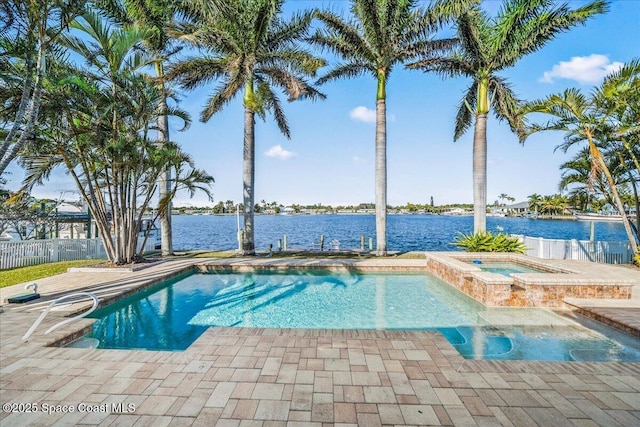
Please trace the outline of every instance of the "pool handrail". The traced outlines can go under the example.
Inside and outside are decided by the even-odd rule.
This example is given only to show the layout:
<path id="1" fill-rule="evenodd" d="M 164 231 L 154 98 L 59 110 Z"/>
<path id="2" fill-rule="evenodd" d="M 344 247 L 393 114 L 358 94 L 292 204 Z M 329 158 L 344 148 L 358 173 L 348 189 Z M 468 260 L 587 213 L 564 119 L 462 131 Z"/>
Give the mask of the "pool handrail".
<path id="1" fill-rule="evenodd" d="M 52 301 L 36 320 L 22 338 L 22 341 L 26 341 L 40 324 L 52 308 L 59 303 L 68 299 L 80 296 L 89 296 L 93 301 L 93 306 L 88 310 L 76 316 L 64 320 L 54 325 L 44 332 L 45 335 L 64 325 L 68 324 L 85 317 L 96 309 L 99 303 L 98 299 L 94 294 L 87 292 L 77 292 L 75 293 L 63 296 Z"/>

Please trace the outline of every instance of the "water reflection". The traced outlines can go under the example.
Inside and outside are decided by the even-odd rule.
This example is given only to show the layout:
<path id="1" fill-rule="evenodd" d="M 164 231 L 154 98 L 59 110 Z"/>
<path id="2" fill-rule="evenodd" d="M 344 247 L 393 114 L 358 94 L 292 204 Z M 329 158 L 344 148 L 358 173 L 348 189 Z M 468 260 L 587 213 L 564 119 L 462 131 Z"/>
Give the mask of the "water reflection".
<path id="1" fill-rule="evenodd" d="M 488 308 L 430 275 L 416 274 L 333 274 L 316 271 L 236 274 L 221 272 L 183 276 L 95 312 L 91 316 L 99 319 L 95 324 L 91 336 L 100 340 L 100 348 L 131 348 L 165 350 L 184 350 L 210 326 L 227 326 L 289 328 L 439 330 L 463 356 L 469 358 L 539 360 L 618 360 L 628 362 L 640 362 L 640 341 L 593 322 L 566 317 L 540 309 Z"/>

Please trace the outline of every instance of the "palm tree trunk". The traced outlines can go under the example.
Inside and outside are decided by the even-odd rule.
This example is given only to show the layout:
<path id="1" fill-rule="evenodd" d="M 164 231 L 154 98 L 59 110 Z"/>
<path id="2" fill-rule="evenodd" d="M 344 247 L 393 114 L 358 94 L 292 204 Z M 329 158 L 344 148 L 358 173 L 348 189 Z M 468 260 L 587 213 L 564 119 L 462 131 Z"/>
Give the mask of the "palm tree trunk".
<path id="1" fill-rule="evenodd" d="M 376 129 L 375 152 L 375 197 L 376 219 L 376 256 L 387 256 L 386 226 L 387 218 L 387 181 L 386 124 L 386 100 L 383 98 L 377 100 L 376 107 Z"/>
<path id="2" fill-rule="evenodd" d="M 169 201 L 160 213 L 161 243 L 161 256 L 168 256 L 173 254 L 172 241 L 171 208 L 171 202 Z M 162 144 L 169 141 L 169 126 L 167 114 L 167 106 L 166 93 L 164 83 L 160 83 L 162 96 L 159 104 L 160 114 L 157 120 L 158 131 L 158 142 Z M 159 196 L 160 200 L 166 199 L 171 193 L 171 171 L 168 167 L 160 176 L 159 183 Z M 162 78 L 164 75 L 162 62 L 158 61 L 155 64 L 157 77 Z M 160 202 L 160 206 L 165 205 Z"/>
<path id="3" fill-rule="evenodd" d="M 17 113 L 12 127 L 7 134 L 3 143 L 0 149 L 0 159 L 3 159 L 6 153 L 8 152 L 11 145 L 23 122 L 25 114 L 26 114 L 33 87 L 33 69 L 34 67 L 32 55 L 28 53 L 25 64 L 25 75 L 23 85 L 23 90 Z M 0 168 L 0 176 L 4 170 Z"/>
<path id="4" fill-rule="evenodd" d="M 474 211 L 474 233 L 483 232 L 486 230 L 486 204 L 487 192 L 486 188 L 487 174 L 487 148 L 486 131 L 487 113 L 476 114 L 473 147 L 473 189 Z"/>
<path id="5" fill-rule="evenodd" d="M 2 175 L 9 164 L 18 154 L 22 147 L 30 136 L 37 121 L 41 100 L 43 81 L 46 68 L 46 55 L 44 43 L 44 35 L 41 34 L 39 39 L 36 68 L 36 76 L 35 87 L 27 110 L 25 114 L 26 118 L 26 122 L 25 126 L 17 140 L 7 151 L 2 153 L 0 160 L 0 175 Z M 21 126 L 20 122 L 13 125 Z M 3 150 L 5 145 L 7 141 L 3 145 Z M 12 143 L 8 140 L 9 145 Z"/>
<path id="6" fill-rule="evenodd" d="M 244 226 L 243 255 L 255 255 L 254 232 L 254 200 L 255 196 L 254 192 L 255 188 L 255 125 L 254 112 L 252 105 L 254 101 L 253 90 L 253 82 L 251 81 L 246 84 L 244 101 L 245 109 L 244 137 L 243 154 L 243 180 Z"/>
<path id="7" fill-rule="evenodd" d="M 596 164 L 605 175 L 609 184 L 616 206 L 622 217 L 623 224 L 631 246 L 634 255 L 638 253 L 638 246 L 628 218 L 624 209 L 624 207 L 613 178 L 598 148 L 593 141 L 590 131 L 587 128 L 586 133 L 591 154 Z"/>

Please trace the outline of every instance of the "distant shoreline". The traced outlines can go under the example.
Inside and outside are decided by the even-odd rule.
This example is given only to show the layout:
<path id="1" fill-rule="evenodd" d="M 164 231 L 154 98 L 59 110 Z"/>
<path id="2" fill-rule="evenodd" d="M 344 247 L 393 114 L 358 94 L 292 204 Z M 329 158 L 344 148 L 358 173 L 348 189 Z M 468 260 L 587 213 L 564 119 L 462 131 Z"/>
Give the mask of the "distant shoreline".
<path id="1" fill-rule="evenodd" d="M 259 216 L 323 216 L 348 215 L 375 216 L 375 213 L 363 212 L 329 212 L 325 213 L 279 213 L 254 213 L 254 215 Z M 439 213 L 432 213 L 402 212 L 388 211 L 388 215 L 409 216 L 413 215 L 432 216 L 455 217 L 470 217 L 474 214 L 455 214 L 455 215 Z M 172 215 L 179 216 L 236 216 L 236 213 L 172 213 Z M 540 215 L 535 219 L 544 220 L 577 220 L 573 215 Z M 522 216 L 515 215 L 513 216 L 505 216 L 499 218 L 525 218 Z"/>

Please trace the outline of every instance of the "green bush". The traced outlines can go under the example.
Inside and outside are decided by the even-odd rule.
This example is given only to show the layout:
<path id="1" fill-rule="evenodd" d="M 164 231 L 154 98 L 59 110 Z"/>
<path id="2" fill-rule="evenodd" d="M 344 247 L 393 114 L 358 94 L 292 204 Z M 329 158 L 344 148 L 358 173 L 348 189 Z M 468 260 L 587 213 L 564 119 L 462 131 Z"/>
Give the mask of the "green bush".
<path id="1" fill-rule="evenodd" d="M 634 255 L 634 263 L 635 265 L 640 267 L 640 253 L 638 253 Z"/>
<path id="2" fill-rule="evenodd" d="M 527 249 L 525 245 L 516 237 L 512 237 L 503 233 L 493 234 L 490 232 L 479 232 L 474 234 L 472 233 L 468 234 L 460 233 L 456 237 L 453 243 L 456 246 L 469 252 L 510 252 L 523 254 Z"/>

